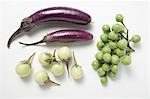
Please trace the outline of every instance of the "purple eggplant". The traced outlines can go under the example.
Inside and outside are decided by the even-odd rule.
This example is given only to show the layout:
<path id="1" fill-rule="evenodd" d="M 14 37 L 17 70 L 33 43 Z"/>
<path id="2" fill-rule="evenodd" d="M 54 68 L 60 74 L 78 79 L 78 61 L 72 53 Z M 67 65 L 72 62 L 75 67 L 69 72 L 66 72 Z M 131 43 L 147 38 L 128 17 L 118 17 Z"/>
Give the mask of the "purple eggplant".
<path id="1" fill-rule="evenodd" d="M 90 15 L 89 15 L 84 12 L 77 9 L 66 7 L 50 7 L 52 8 L 48 8 L 40 10 L 31 15 L 30 16 L 23 19 L 19 28 L 9 39 L 8 44 L 7 42 L 7 47 L 9 48 L 11 43 L 17 36 L 23 32 L 27 32 L 31 30 L 35 25 L 39 25 L 39 23 L 43 23 L 51 21 L 61 21 L 73 23 L 82 25 L 86 25 L 91 22 L 91 18 Z"/>
<path id="2" fill-rule="evenodd" d="M 27 46 L 34 45 L 41 43 L 45 43 L 44 42 L 46 43 L 53 42 L 72 42 L 81 41 L 92 40 L 93 39 L 93 35 L 91 33 L 81 30 L 77 30 L 73 29 L 75 30 L 71 29 L 73 30 L 69 29 L 64 29 L 66 30 L 60 30 L 50 33 L 45 36 L 44 37 L 43 39 L 37 42 L 28 44 L 26 43 L 19 42 L 19 43 Z"/>

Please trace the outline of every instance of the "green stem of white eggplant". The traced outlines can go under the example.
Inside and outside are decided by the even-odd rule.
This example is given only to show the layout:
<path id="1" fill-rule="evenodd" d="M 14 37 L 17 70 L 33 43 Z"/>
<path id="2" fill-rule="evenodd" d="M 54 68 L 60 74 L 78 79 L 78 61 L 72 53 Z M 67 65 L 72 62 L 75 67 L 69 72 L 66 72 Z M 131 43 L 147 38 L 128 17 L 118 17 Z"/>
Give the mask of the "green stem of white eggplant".
<path id="1" fill-rule="evenodd" d="M 25 61 L 29 64 L 31 64 L 33 56 L 35 55 L 35 52 Z"/>
<path id="2" fill-rule="evenodd" d="M 76 66 L 78 66 L 75 56 L 74 52 L 73 50 L 73 54 L 74 66 L 78 67 Z"/>

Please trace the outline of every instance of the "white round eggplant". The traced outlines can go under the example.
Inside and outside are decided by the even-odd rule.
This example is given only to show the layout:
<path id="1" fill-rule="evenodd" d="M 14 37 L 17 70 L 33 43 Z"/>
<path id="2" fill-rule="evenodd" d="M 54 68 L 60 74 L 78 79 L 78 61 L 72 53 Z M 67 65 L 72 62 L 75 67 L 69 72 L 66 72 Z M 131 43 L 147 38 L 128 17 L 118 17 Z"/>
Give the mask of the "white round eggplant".
<path id="1" fill-rule="evenodd" d="M 64 68 L 64 64 L 61 62 L 52 62 L 50 66 L 50 69 L 51 73 L 55 76 L 60 76 L 64 73 L 65 69 Z"/>

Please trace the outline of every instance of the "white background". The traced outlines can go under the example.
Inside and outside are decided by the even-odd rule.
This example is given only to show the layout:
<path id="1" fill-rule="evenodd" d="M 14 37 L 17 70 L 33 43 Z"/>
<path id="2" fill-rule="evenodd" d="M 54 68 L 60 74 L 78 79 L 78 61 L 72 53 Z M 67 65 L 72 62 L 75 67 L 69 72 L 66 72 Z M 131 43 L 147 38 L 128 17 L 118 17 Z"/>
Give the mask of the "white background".
<path id="1" fill-rule="evenodd" d="M 92 0 L 57 0 L 21 1 L 6 1 L 0 2 L 0 97 L 4 98 L 35 97 L 64 98 L 68 97 L 69 98 L 84 97 L 93 98 L 91 97 L 99 98 L 104 97 L 102 98 L 123 97 L 128 98 L 130 97 L 146 99 L 149 95 L 149 74 L 150 70 L 148 60 L 149 60 L 148 53 L 149 43 L 148 36 L 149 38 L 148 29 L 148 6 L 147 2 L 141 1 L 123 1 L 111 0 L 104 1 Z M 23 47 L 17 43 L 20 41 L 29 42 L 33 42 L 38 40 L 48 33 L 49 33 L 58 29 L 63 29 L 66 28 L 79 28 L 91 32 L 94 36 L 93 42 L 83 42 L 79 44 L 66 44 L 73 50 L 75 50 L 77 60 L 79 64 L 83 66 L 84 72 L 84 79 L 80 81 L 75 81 L 72 79 L 67 78 L 66 72 L 61 78 L 56 78 L 49 72 L 50 77 L 57 82 L 61 83 L 61 87 L 54 86 L 43 88 L 38 86 L 35 82 L 33 78 L 34 73 L 40 70 L 44 70 L 40 65 L 37 60 L 38 54 L 43 51 L 52 51 L 57 48 L 59 48 L 65 44 L 58 45 L 52 44 L 47 45 L 49 46 L 39 46 Z M 103 24 L 107 23 L 111 25 L 115 23 L 115 18 L 114 18 L 117 13 L 122 13 L 125 18 L 125 24 L 129 27 L 130 38 L 133 34 L 137 34 L 141 35 L 142 39 L 141 43 L 137 45 L 132 45 L 136 50 L 136 52 L 132 54 L 132 64 L 127 67 L 120 65 L 120 71 L 117 78 L 114 80 L 109 80 L 108 86 L 102 86 L 96 73 L 91 67 L 91 63 L 97 50 L 96 44 L 99 39 L 100 34 L 102 33 L 101 28 Z M 86 12 L 92 16 L 92 23 L 88 26 L 79 26 L 72 24 L 56 23 L 52 23 L 45 25 L 37 27 L 27 34 L 23 35 L 12 43 L 10 50 L 6 46 L 8 39 L 13 32 L 19 27 L 21 20 L 34 12 L 43 8 L 51 7 L 53 6 L 64 6 L 73 7 L 81 10 Z M 19 61 L 28 57 L 28 56 L 34 52 L 37 53 L 32 64 L 33 70 L 32 76 L 26 79 L 21 79 L 16 75 L 15 70 L 15 66 Z"/>

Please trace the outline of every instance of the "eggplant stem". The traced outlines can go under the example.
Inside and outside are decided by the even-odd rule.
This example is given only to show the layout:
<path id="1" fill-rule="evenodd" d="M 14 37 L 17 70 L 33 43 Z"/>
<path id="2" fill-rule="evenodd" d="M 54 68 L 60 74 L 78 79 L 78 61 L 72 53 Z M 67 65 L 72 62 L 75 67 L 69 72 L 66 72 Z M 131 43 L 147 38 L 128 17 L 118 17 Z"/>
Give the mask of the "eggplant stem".
<path id="1" fill-rule="evenodd" d="M 61 85 L 53 81 L 49 78 L 47 78 L 49 79 L 45 81 L 44 84 L 48 85 L 53 84 L 60 86 Z"/>
<path id="2" fill-rule="evenodd" d="M 74 52 L 73 50 L 73 55 L 74 65 L 77 66 L 78 66 L 75 56 Z"/>
<path id="3" fill-rule="evenodd" d="M 30 64 L 32 60 L 33 56 L 37 53 L 34 52 L 27 60 L 27 64 L 28 62 Z"/>
<path id="4" fill-rule="evenodd" d="M 55 61 L 56 62 L 58 62 L 56 59 L 56 54 L 55 56 L 56 52 L 56 48 L 53 53 L 53 59 L 52 63 L 53 62 Z"/>
<path id="5" fill-rule="evenodd" d="M 57 83 L 51 80 L 50 79 L 50 83 L 52 83 L 59 86 L 61 85 Z"/>
<path id="6" fill-rule="evenodd" d="M 15 37 L 22 32 L 23 32 L 23 29 L 21 27 L 17 30 L 15 30 L 17 31 L 13 33 L 13 36 L 12 34 L 8 41 L 7 46 L 9 49 L 10 47 L 10 46 Z"/>
<path id="7" fill-rule="evenodd" d="M 53 53 L 53 57 L 57 57 L 55 56 L 56 52 L 56 48 Z"/>
<path id="8" fill-rule="evenodd" d="M 129 36 L 129 31 L 125 24 L 123 23 L 125 22 L 121 22 L 124 27 L 125 27 L 126 31 L 126 37 L 125 37 L 122 35 L 128 42 L 127 45 L 128 48 L 132 50 L 132 52 L 136 51 L 131 47 L 129 41 L 130 43 Z M 128 53 L 128 52 L 127 51 L 127 53 Z"/>
<path id="9" fill-rule="evenodd" d="M 44 41 L 44 39 L 41 40 L 33 43 L 26 43 L 20 42 L 18 43 L 26 46 L 36 45 L 40 43 L 43 43 Z"/>
<path id="10" fill-rule="evenodd" d="M 66 61 L 65 61 L 67 69 L 68 75 L 68 77 L 70 77 L 69 68 L 69 63 Z"/>

